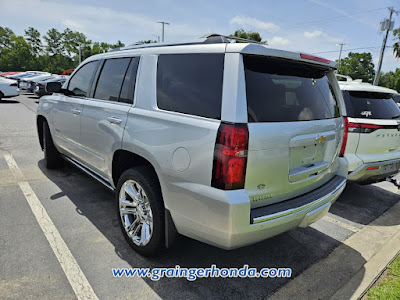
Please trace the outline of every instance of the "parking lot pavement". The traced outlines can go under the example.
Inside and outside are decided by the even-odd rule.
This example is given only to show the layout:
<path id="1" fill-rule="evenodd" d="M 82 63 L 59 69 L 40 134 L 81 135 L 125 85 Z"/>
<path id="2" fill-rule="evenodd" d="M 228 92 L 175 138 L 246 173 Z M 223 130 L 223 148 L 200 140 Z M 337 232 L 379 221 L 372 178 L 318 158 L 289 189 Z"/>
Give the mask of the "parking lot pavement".
<path id="1" fill-rule="evenodd" d="M 22 95 L 0 105 L 0 193 L 0 284 L 1 298 L 44 298 L 75 298 L 76 294 L 68 274 L 32 211 L 27 196 L 20 187 L 21 180 L 27 183 L 45 211 L 89 285 L 99 299 L 120 298 L 157 298 L 174 299 L 178 297 L 191 299 L 218 298 L 265 298 L 291 279 L 209 278 L 190 282 L 185 279 L 164 278 L 158 281 L 136 278 L 113 278 L 111 268 L 148 267 L 208 267 L 214 263 L 219 267 L 241 267 L 245 264 L 260 269 L 266 267 L 291 267 L 294 277 L 325 257 L 340 245 L 346 247 L 353 260 L 361 263 L 366 259 L 343 242 L 381 215 L 400 200 L 400 193 L 389 183 L 362 186 L 349 184 L 344 193 L 332 207 L 328 216 L 307 228 L 300 228 L 250 246 L 231 251 L 225 251 L 181 236 L 169 251 L 156 258 L 143 258 L 132 251 L 125 241 L 120 231 L 112 193 L 102 185 L 71 166 L 55 171 L 44 169 L 43 156 L 38 144 L 35 121 L 35 112 L 38 100 L 32 95 Z M 6 157 L 12 157 L 23 178 L 16 177 L 10 169 Z M 352 267 L 344 265 L 343 269 Z"/>

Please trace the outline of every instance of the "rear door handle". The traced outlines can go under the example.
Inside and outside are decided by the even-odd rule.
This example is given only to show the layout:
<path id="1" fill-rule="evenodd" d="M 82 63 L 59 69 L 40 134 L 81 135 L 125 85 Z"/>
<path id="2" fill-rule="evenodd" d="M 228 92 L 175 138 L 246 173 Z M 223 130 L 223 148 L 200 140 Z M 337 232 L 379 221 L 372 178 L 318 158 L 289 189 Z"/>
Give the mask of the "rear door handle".
<path id="1" fill-rule="evenodd" d="M 107 118 L 110 123 L 115 124 L 121 124 L 122 120 L 113 116 Z"/>
<path id="2" fill-rule="evenodd" d="M 75 115 L 80 115 L 81 111 L 82 110 L 76 109 L 71 109 L 72 113 Z"/>

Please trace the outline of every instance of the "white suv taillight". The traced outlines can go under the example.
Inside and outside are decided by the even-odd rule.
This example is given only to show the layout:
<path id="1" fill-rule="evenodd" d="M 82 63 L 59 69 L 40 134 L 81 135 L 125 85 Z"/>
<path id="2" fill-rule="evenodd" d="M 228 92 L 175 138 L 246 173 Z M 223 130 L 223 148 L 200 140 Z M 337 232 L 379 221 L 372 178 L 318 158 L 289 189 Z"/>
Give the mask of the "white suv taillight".
<path id="1" fill-rule="evenodd" d="M 247 163 L 248 141 L 249 137 L 247 124 L 227 124 L 221 123 L 218 132 L 215 146 L 213 168 L 211 184 L 213 187 L 225 190 L 241 189 L 244 188 Z"/>
<path id="2" fill-rule="evenodd" d="M 339 156 L 343 158 L 345 151 L 349 132 L 356 133 L 371 133 L 379 129 L 381 129 L 385 128 L 385 126 L 372 124 L 356 123 L 349 122 L 348 118 L 344 116 L 344 132 L 342 145 L 341 150 Z M 394 126 L 390 126 L 388 127 L 392 127 Z"/>

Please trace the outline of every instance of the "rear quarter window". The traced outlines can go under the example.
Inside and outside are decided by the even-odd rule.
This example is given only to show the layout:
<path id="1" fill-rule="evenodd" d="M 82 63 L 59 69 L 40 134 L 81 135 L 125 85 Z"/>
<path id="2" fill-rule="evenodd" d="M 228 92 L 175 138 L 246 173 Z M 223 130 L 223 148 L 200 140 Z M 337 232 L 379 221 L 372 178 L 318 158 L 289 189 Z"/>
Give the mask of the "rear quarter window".
<path id="1" fill-rule="evenodd" d="M 327 76 L 329 69 L 307 64 L 281 59 L 260 56 L 248 55 L 243 56 L 245 70 L 247 105 L 249 122 L 280 122 L 303 121 L 328 119 L 340 116 L 337 100 Z"/>
<path id="2" fill-rule="evenodd" d="M 172 55 L 161 55 L 158 57 L 157 78 L 157 102 L 158 108 L 165 110 L 209 118 L 217 119 L 221 118 L 222 89 L 223 75 L 224 54 L 174 54 Z"/>
<path id="3" fill-rule="evenodd" d="M 392 94 L 361 91 L 343 91 L 343 96 L 345 101 L 347 113 L 349 117 L 357 118 L 378 119 L 389 119 L 398 118 L 400 114 L 400 110 L 396 103 Z"/>

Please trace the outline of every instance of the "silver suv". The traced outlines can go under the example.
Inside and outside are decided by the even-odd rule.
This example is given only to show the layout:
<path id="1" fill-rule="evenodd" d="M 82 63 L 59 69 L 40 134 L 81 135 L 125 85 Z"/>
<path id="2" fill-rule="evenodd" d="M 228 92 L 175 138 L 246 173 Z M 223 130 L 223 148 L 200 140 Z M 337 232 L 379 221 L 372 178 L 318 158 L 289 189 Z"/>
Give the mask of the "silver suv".
<path id="1" fill-rule="evenodd" d="M 232 43 L 224 36 L 209 36 L 199 42 L 173 45 L 159 44 L 129 47 L 116 51 L 93 56 L 85 60 L 62 87 L 59 83 L 49 83 L 47 88 L 54 95 L 41 98 L 38 108 L 37 123 L 40 143 L 44 151 L 47 168 L 58 168 L 65 159 L 116 192 L 115 202 L 123 234 L 132 248 L 143 255 L 153 255 L 170 244 L 177 233 L 226 249 L 232 249 L 257 242 L 299 226 L 306 226 L 322 217 L 345 188 L 348 164 L 340 152 L 343 135 L 343 119 L 340 115 L 343 99 L 333 72 L 335 63 L 310 55 L 271 49 L 261 44 L 247 43 Z"/>

